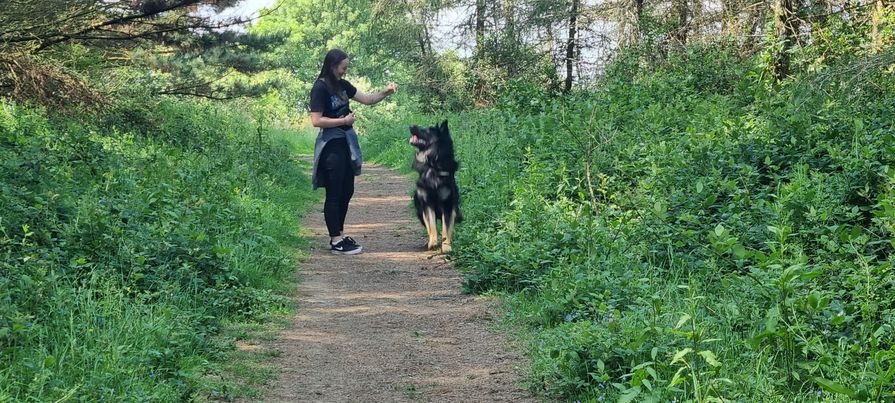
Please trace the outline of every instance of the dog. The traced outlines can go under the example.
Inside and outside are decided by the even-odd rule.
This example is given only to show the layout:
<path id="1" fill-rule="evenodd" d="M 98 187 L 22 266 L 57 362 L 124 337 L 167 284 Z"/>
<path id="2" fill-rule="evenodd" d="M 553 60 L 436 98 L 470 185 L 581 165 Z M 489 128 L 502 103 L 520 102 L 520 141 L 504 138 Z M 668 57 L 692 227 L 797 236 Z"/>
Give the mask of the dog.
<path id="1" fill-rule="evenodd" d="M 452 249 L 452 241 L 455 223 L 461 222 L 459 189 L 455 177 L 459 165 L 454 156 L 453 142 L 448 129 L 448 123 L 446 119 L 441 125 L 421 129 L 415 125 L 410 127 L 410 144 L 417 148 L 412 166 L 419 174 L 413 199 L 418 218 L 427 231 L 428 237 L 427 250 L 437 249 L 438 241 L 436 222 L 439 217 L 442 222 L 442 253 L 450 253 Z"/>

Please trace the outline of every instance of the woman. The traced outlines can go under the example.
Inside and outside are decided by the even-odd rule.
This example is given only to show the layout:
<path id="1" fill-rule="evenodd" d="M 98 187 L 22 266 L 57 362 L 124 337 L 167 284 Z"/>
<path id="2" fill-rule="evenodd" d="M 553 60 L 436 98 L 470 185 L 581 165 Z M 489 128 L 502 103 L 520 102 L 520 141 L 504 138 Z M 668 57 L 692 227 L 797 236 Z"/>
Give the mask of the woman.
<path id="1" fill-rule="evenodd" d="M 397 85 L 391 82 L 384 90 L 371 94 L 362 93 L 343 77 L 347 71 L 349 63 L 348 55 L 340 49 L 332 49 L 326 54 L 321 71 L 310 93 L 310 114 L 312 125 L 321 129 L 315 144 L 315 154 L 312 178 L 312 188 L 325 187 L 324 216 L 330 238 L 330 248 L 333 254 L 353 255 L 361 252 L 362 248 L 356 241 L 344 233 L 344 224 L 350 200 L 354 192 L 354 176 L 360 174 L 362 159 L 356 132 L 352 127 L 356 118 L 349 105 L 349 98 L 366 105 L 374 105 L 397 91 Z"/>

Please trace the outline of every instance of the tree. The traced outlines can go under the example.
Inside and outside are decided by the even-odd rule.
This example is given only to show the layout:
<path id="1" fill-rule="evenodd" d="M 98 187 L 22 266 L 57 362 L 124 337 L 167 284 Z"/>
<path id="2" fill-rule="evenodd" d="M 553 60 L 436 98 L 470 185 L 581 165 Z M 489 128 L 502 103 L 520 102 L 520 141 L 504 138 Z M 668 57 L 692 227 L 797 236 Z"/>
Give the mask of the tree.
<path id="1" fill-rule="evenodd" d="M 686 0 L 673 0 L 672 5 L 675 18 L 675 25 L 672 32 L 673 45 L 675 45 L 679 48 L 683 48 L 687 41 L 690 22 L 690 16 L 691 12 L 690 7 L 690 3 Z"/>
<path id="2" fill-rule="evenodd" d="M 475 11 L 474 15 L 475 21 L 475 57 L 480 60 L 483 59 L 483 53 L 485 42 L 485 28 L 487 16 L 486 0 L 475 0 Z"/>
<path id="3" fill-rule="evenodd" d="M 96 101 L 105 95 L 88 81 L 89 75 L 102 71 L 101 81 L 109 81 L 111 71 L 121 68 L 152 69 L 161 73 L 154 83 L 154 93 L 226 98 L 257 92 L 260 87 L 220 82 L 231 71 L 251 73 L 263 68 L 254 52 L 266 50 L 279 41 L 277 37 L 260 37 L 221 29 L 248 22 L 245 18 L 234 18 L 216 21 L 212 18 L 215 12 L 236 4 L 239 0 L 91 0 L 74 3 L 60 0 L 16 0 L 15 7 L 0 8 L 0 95 L 61 106 L 73 101 L 87 102 Z M 90 69 L 79 69 L 87 61 Z"/>
<path id="4" fill-rule="evenodd" d="M 644 11 L 645 4 L 644 0 L 631 0 L 630 3 L 624 1 L 620 2 L 617 6 L 621 12 L 619 18 L 619 45 L 623 47 L 633 46 L 641 42 L 642 34 L 642 26 L 644 18 Z"/>
<path id="5" fill-rule="evenodd" d="M 578 12 L 580 0 L 572 0 L 569 14 L 568 33 L 566 45 L 566 75 L 564 87 L 564 91 L 568 93 L 571 89 L 573 80 L 573 72 L 574 62 L 577 58 L 577 52 L 576 43 L 578 35 Z"/>
<path id="6" fill-rule="evenodd" d="M 789 75 L 790 63 L 790 53 L 799 32 L 799 21 L 797 13 L 797 0 L 775 0 L 774 9 L 775 37 L 779 43 L 780 47 L 774 56 L 774 63 L 773 68 L 774 74 L 777 80 L 781 80 Z"/>
<path id="7" fill-rule="evenodd" d="M 885 42 L 882 32 L 883 30 L 883 23 L 886 13 L 886 7 L 884 4 L 884 0 L 876 0 L 873 4 L 873 9 L 871 19 L 871 48 L 874 52 L 878 52 L 883 49 Z"/>

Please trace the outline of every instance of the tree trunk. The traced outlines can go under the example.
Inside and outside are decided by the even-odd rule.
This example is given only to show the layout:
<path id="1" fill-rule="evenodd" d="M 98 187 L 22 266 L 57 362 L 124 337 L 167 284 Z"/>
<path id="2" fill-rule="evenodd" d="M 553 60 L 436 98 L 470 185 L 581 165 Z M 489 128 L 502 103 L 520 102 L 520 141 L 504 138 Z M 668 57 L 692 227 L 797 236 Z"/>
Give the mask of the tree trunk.
<path id="1" fill-rule="evenodd" d="M 676 46 L 682 49 L 686 43 L 688 34 L 690 18 L 690 8 L 687 0 L 675 0 L 674 5 L 675 14 L 677 18 L 677 25 L 673 35 L 673 38 Z"/>
<path id="2" fill-rule="evenodd" d="M 432 42 L 432 36 L 429 30 L 429 21 L 425 19 L 423 21 L 423 30 L 425 42 L 425 45 L 429 54 L 434 54 Z"/>
<path id="3" fill-rule="evenodd" d="M 428 49 L 426 43 L 426 41 L 423 34 L 422 33 L 418 36 L 417 41 L 420 48 L 420 54 L 423 59 L 425 59 L 428 55 Z"/>
<path id="4" fill-rule="evenodd" d="M 737 4 L 735 0 L 721 0 L 722 7 L 721 26 L 721 32 L 722 36 L 736 36 L 736 16 L 738 15 Z"/>
<path id="5" fill-rule="evenodd" d="M 871 44 L 871 50 L 875 53 L 880 51 L 883 47 L 883 41 L 881 32 L 883 27 L 881 27 L 885 9 L 884 2 L 883 0 L 876 0 L 874 9 L 871 17 L 872 21 Z"/>
<path id="6" fill-rule="evenodd" d="M 744 18 L 747 20 L 741 24 L 743 34 L 746 36 L 741 45 L 740 50 L 742 56 L 753 54 L 757 46 L 756 42 L 761 33 L 761 27 L 766 17 L 765 17 L 767 10 L 764 6 L 751 9 L 747 9 Z"/>
<path id="7" fill-rule="evenodd" d="M 779 81 L 789 75 L 790 63 L 790 58 L 789 54 L 796 40 L 796 36 L 798 32 L 798 21 L 796 17 L 796 0 L 776 0 L 775 5 L 775 34 L 782 45 L 778 53 L 775 57 L 774 66 L 774 72 L 775 78 Z"/>
<path id="8" fill-rule="evenodd" d="M 569 17 L 569 24 L 568 37 L 566 49 L 566 77 L 564 91 L 568 93 L 571 89 L 573 80 L 573 68 L 575 64 L 577 31 L 577 24 L 578 12 L 580 0 L 572 0 L 571 11 Z"/>
<path id="9" fill-rule="evenodd" d="M 481 59 L 484 45 L 485 29 L 486 0 L 476 0 L 475 7 L 476 7 L 475 24 L 475 54 L 477 59 Z"/>
<path id="10" fill-rule="evenodd" d="M 505 21 L 505 30 L 507 37 L 511 39 L 514 43 L 516 41 L 515 12 L 515 6 L 513 0 L 503 0 L 504 15 Z"/>
<path id="11" fill-rule="evenodd" d="M 545 51 L 549 52 L 550 58 L 555 72 L 557 72 L 560 66 L 560 63 L 558 59 L 555 44 L 556 46 L 556 39 L 553 32 L 552 24 L 548 24 L 546 27 L 547 36 L 546 41 L 546 47 Z M 550 92 L 555 94 L 561 90 L 561 82 L 557 73 L 551 76 L 550 85 Z"/>
<path id="12" fill-rule="evenodd" d="M 642 35 L 642 23 L 641 23 L 643 16 L 644 0 L 633 0 L 631 4 L 631 10 L 625 10 L 623 19 L 624 17 L 625 20 L 619 35 L 622 35 L 621 42 L 623 46 L 633 46 L 640 42 Z"/>
<path id="13" fill-rule="evenodd" d="M 475 5 L 475 47 L 474 54 L 475 72 L 477 77 L 474 90 L 476 101 L 483 99 L 485 95 L 485 82 L 482 71 L 481 71 L 484 59 L 485 26 L 486 16 L 486 0 L 476 0 Z"/>
<path id="14" fill-rule="evenodd" d="M 644 8 L 644 0 L 634 0 L 635 21 L 634 21 L 636 29 L 635 31 L 638 41 L 641 36 L 643 12 Z"/>

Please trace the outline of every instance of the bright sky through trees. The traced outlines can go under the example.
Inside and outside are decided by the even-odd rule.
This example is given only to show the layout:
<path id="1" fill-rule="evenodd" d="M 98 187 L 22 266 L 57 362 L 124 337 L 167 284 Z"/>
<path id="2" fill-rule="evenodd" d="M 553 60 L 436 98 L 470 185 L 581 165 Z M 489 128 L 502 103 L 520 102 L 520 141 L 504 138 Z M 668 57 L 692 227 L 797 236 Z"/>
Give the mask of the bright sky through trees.
<path id="1" fill-rule="evenodd" d="M 275 0 L 245 0 L 237 5 L 221 12 L 221 16 L 225 17 L 238 16 L 250 16 L 255 17 L 262 8 L 274 6 Z"/>

